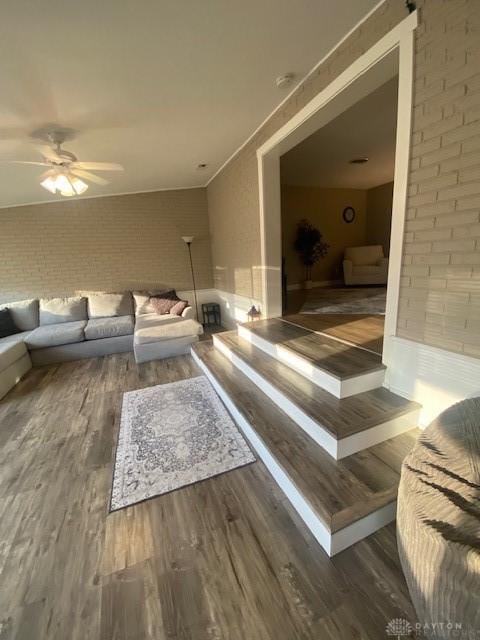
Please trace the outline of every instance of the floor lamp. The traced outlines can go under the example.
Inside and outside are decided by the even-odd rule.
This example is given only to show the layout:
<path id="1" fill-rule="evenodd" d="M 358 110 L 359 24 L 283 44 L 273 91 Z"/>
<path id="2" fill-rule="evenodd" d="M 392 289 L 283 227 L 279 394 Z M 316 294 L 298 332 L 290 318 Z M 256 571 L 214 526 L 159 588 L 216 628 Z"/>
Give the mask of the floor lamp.
<path id="1" fill-rule="evenodd" d="M 195 304 L 196 314 L 196 318 L 198 322 L 199 319 L 198 306 L 195 280 L 193 264 L 191 250 L 191 245 L 194 239 L 194 236 L 183 236 L 182 239 L 186 244 L 188 248 L 191 270 L 193 285 Z"/>

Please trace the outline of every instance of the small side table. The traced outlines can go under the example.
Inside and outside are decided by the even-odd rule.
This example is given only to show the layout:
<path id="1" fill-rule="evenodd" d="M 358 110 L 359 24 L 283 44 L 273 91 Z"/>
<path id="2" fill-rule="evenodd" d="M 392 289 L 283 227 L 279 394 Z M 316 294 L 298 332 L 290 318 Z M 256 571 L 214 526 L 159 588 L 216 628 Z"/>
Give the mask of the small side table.
<path id="1" fill-rule="evenodd" d="M 203 326 L 210 326 L 214 325 L 221 326 L 221 316 L 220 305 L 217 303 L 203 303 L 202 306 Z"/>

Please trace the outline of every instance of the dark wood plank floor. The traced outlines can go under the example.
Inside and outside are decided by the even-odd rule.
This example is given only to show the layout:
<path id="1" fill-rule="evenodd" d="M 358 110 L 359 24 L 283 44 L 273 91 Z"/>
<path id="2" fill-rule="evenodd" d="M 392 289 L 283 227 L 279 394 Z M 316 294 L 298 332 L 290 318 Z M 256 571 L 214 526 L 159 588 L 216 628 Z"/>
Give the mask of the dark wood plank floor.
<path id="1" fill-rule="evenodd" d="M 381 355 L 383 350 L 384 315 L 360 314 L 301 314 L 300 311 L 305 302 L 328 298 L 329 287 L 319 287 L 308 290 L 297 290 L 288 292 L 286 308 L 283 315 L 284 319 L 304 327 L 369 350 Z M 359 293 L 346 289 L 346 291 L 350 291 L 352 299 Z M 335 301 L 335 292 L 331 296 Z"/>
<path id="2" fill-rule="evenodd" d="M 380 315 L 320 314 L 292 314 L 283 316 L 283 320 L 345 342 L 354 345 L 381 355 L 383 350 L 384 322 L 385 317 Z"/>
<path id="3" fill-rule="evenodd" d="M 395 500 L 397 493 L 401 463 L 415 444 L 419 432 L 414 423 L 408 432 L 359 452 L 337 462 L 306 434 L 286 413 L 282 411 L 223 355 L 209 343 L 195 345 L 195 352 L 203 361 L 235 404 L 236 408 L 252 425 L 272 455 L 310 503 L 317 515 L 331 532 L 335 532 Z"/>
<path id="4" fill-rule="evenodd" d="M 200 374 L 189 356 L 135 366 L 132 354 L 118 355 L 35 369 L 0 403 L 0 640 L 203 640 L 384 639 L 386 622 L 395 617 L 415 618 L 399 564 L 393 525 L 330 560 L 300 522 L 260 462 L 109 515 L 107 511 L 111 482 L 113 451 L 119 423 L 122 392 Z"/>
<path id="5" fill-rule="evenodd" d="M 340 379 L 345 379 L 384 368 L 380 355 L 334 339 L 328 336 L 283 320 L 282 318 L 272 318 L 244 324 L 252 333 L 276 345 L 280 345 L 284 348 L 301 357 L 313 365 Z"/>

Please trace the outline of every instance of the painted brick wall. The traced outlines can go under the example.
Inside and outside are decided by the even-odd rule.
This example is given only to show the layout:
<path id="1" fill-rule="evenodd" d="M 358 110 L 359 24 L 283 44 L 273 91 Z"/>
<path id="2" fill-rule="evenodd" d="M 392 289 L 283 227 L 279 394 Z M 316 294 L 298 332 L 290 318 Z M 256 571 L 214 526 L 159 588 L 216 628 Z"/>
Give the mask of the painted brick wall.
<path id="1" fill-rule="evenodd" d="M 472 355 L 480 356 L 480 1 L 451 0 L 447 2 L 425 2 L 416 36 L 413 130 L 410 177 L 402 278 L 398 335 L 444 348 Z"/>
<path id="2" fill-rule="evenodd" d="M 419 24 L 415 37 L 416 44 L 412 157 L 398 329 L 397 333 L 403 337 L 471 355 L 480 355 L 480 10 L 480 0 L 418 0 Z M 255 268 L 260 262 L 258 187 L 256 149 L 314 96 L 381 37 L 406 16 L 404 3 L 397 0 L 387 0 L 315 72 L 208 186 L 209 211 L 215 281 L 221 281 L 226 290 L 246 295 L 261 295 L 260 282 L 255 279 Z M 242 276 L 238 277 L 236 271 L 241 263 Z M 254 276 L 246 276 L 249 268 Z"/>
<path id="3" fill-rule="evenodd" d="M 30 297 L 67 295 L 89 290 L 112 291 L 151 287 L 161 284 L 170 285 L 180 290 L 191 289 L 191 276 L 186 246 L 181 239 L 181 235 L 195 235 L 192 250 L 196 271 L 197 287 L 204 288 L 212 287 L 212 273 L 206 195 L 205 189 L 191 189 L 89 199 L 0 209 L 0 303 Z"/>

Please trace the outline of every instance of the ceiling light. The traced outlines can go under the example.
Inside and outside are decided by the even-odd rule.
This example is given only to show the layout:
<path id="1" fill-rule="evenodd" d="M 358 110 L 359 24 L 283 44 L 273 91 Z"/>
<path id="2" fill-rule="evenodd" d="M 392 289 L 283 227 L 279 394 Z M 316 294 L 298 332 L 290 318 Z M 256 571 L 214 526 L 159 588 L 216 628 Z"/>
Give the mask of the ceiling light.
<path id="1" fill-rule="evenodd" d="M 349 161 L 350 164 L 362 164 L 368 162 L 369 158 L 365 157 L 360 157 L 362 158 L 355 158 Z"/>
<path id="2" fill-rule="evenodd" d="M 63 196 L 69 197 L 82 194 L 88 189 L 88 185 L 82 180 L 68 172 L 59 172 L 61 173 L 52 172 L 40 183 L 44 188 L 54 194 L 59 193 Z"/>
<path id="3" fill-rule="evenodd" d="M 75 192 L 79 195 L 83 193 L 88 189 L 88 185 L 80 179 L 76 177 L 74 177 L 70 179 L 71 183 Z"/>
<path id="4" fill-rule="evenodd" d="M 48 176 L 46 179 L 41 182 L 41 186 L 42 186 L 49 191 L 54 194 L 55 194 L 57 189 L 56 184 L 56 182 L 52 176 Z"/>

